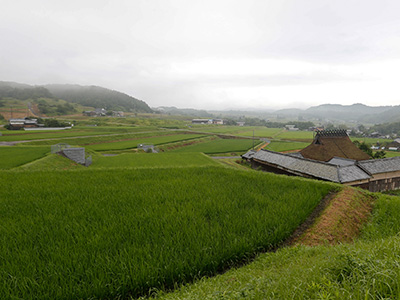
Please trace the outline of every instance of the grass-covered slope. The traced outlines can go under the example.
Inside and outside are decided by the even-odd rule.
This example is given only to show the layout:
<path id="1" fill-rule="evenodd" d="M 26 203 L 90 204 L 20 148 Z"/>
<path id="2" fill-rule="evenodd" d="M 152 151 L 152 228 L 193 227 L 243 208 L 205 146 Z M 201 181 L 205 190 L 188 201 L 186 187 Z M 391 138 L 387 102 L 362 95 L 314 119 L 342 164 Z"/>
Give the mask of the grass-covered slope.
<path id="1" fill-rule="evenodd" d="M 160 293 L 157 298 L 162 299 L 398 299 L 400 295 L 400 198 L 381 195 L 377 195 L 372 216 L 368 224 L 364 227 L 358 240 L 350 244 L 340 244 L 336 246 L 320 246 L 312 247 L 300 246 L 281 249 L 274 253 L 261 254 L 253 263 L 218 276 L 200 280 L 194 284 L 190 284 L 173 293 Z M 353 218 L 350 214 L 347 218 Z"/>
<path id="2" fill-rule="evenodd" d="M 108 299 L 146 294 L 151 289 L 169 288 L 201 276 L 213 274 L 262 250 L 274 247 L 291 234 L 327 193 L 336 186 L 330 184 L 260 173 L 234 170 L 221 167 L 198 168 L 81 170 L 67 171 L 4 171 L 0 173 L 0 239 L 0 299 L 19 298 L 80 299 L 95 298 Z"/>

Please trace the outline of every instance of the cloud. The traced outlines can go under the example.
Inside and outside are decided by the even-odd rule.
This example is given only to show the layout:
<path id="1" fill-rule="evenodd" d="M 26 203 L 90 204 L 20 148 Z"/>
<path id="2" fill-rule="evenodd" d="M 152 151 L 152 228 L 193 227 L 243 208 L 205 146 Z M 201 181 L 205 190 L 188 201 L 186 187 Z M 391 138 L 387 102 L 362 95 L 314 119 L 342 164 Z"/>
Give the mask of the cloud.
<path id="1" fill-rule="evenodd" d="M 365 101 L 388 104 L 398 102 L 396 87 L 400 76 L 398 71 L 400 55 L 400 20 L 398 16 L 400 2 L 389 0 L 376 1 L 342 0 L 335 1 L 313 0 L 262 1 L 256 0 L 241 1 L 237 0 L 201 1 L 168 0 L 70 1 L 64 2 L 45 0 L 32 1 L 22 0 L 18 1 L 4 0 L 0 14 L 0 34 L 2 41 L 0 52 L 0 79 L 36 84 L 55 83 L 95 84 L 123 91 L 146 101 L 151 105 L 170 105 L 203 108 L 241 107 L 244 102 L 260 106 L 276 104 L 284 105 L 295 102 L 317 104 L 326 101 Z"/>

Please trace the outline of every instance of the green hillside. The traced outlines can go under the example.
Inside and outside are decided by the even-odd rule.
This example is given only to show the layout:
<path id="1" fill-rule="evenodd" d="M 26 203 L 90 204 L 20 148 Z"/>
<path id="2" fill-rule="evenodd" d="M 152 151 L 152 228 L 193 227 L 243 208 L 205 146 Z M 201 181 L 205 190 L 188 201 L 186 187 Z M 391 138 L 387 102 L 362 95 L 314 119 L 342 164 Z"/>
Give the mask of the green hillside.
<path id="1" fill-rule="evenodd" d="M 137 99 L 126 94 L 101 87 L 95 86 L 85 86 L 56 84 L 41 86 L 32 86 L 10 82 L 0 81 L 0 107 L 4 99 L 27 100 L 35 101 L 42 105 L 42 114 L 49 113 L 44 111 L 46 103 L 49 99 L 57 100 L 59 99 L 67 101 L 69 105 L 73 103 L 88 107 L 99 108 L 104 108 L 108 110 L 116 110 L 137 112 L 146 113 L 153 113 L 152 109 L 143 101 Z M 72 106 L 68 106 L 71 110 L 59 112 L 64 114 L 71 113 Z"/>
<path id="2" fill-rule="evenodd" d="M 57 85 L 53 84 L 51 85 L 45 85 L 45 88 L 49 90 L 55 97 L 74 103 L 78 103 L 85 106 L 89 106 L 99 108 L 105 108 L 109 110 L 118 110 L 148 113 L 152 112 L 152 110 L 145 102 L 120 92 L 96 86 L 65 85 Z"/>

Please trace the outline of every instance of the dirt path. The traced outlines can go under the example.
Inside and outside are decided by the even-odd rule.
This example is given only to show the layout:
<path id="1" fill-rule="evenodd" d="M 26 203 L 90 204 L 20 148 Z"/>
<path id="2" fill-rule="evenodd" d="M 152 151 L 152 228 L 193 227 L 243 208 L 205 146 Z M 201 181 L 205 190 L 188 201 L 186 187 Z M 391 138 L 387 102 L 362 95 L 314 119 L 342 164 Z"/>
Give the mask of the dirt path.
<path id="1" fill-rule="evenodd" d="M 291 245 L 305 245 L 309 246 L 322 245 L 334 245 L 340 243 L 345 243 L 352 242 L 358 235 L 361 228 L 370 217 L 374 200 L 373 196 L 363 191 L 354 188 L 345 187 L 338 194 L 331 195 L 322 201 L 322 206 L 319 210 L 323 212 L 317 217 L 311 216 L 308 222 L 313 224 L 311 227 L 307 226 L 306 222 L 296 231 L 289 243 Z M 319 214 L 317 210 L 316 214 Z"/>

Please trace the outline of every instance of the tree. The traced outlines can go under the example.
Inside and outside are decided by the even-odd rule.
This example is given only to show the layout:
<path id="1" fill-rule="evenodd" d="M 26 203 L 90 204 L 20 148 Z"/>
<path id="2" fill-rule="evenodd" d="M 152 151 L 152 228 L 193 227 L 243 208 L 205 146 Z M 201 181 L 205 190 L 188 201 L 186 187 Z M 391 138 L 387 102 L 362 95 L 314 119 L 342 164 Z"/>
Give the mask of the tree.
<path id="1" fill-rule="evenodd" d="M 365 143 L 360 143 L 360 145 L 358 146 L 360 150 L 364 151 L 366 153 L 371 157 L 373 157 L 374 156 L 372 151 L 369 146 L 370 145 L 368 145 Z"/>
<path id="2" fill-rule="evenodd" d="M 356 140 L 352 142 L 361 150 L 368 154 L 371 158 L 376 159 L 378 159 L 385 158 L 386 152 L 382 150 L 378 151 L 374 153 L 368 144 Z"/>
<path id="3" fill-rule="evenodd" d="M 375 154 L 373 156 L 374 159 L 380 159 L 385 158 L 386 154 L 386 152 L 382 150 L 375 152 Z"/>

